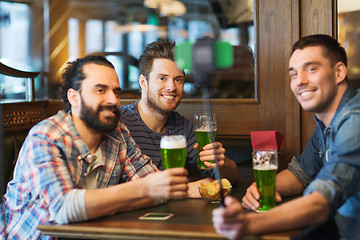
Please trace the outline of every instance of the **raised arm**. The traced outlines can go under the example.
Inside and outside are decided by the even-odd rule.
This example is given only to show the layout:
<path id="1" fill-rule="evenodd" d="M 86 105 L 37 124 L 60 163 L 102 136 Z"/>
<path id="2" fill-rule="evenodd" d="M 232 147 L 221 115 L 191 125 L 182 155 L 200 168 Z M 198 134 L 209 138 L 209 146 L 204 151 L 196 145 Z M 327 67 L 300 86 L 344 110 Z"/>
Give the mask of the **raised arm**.
<path id="1" fill-rule="evenodd" d="M 239 177 L 238 170 L 236 163 L 232 160 L 226 157 L 225 154 L 225 150 L 220 142 L 214 142 L 204 146 L 203 151 L 199 152 L 200 160 L 204 161 L 204 164 L 210 168 L 215 168 L 217 164 L 208 162 L 209 161 L 217 159 L 220 169 L 222 177 L 227 178 L 232 184 L 236 183 Z M 198 144 L 195 144 L 194 148 L 197 148 Z"/>

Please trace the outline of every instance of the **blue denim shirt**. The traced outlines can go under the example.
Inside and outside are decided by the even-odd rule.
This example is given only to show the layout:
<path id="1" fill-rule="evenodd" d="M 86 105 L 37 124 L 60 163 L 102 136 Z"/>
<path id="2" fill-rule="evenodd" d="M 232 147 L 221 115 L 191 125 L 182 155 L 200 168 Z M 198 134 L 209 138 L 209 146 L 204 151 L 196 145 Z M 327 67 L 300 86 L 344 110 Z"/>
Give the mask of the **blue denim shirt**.
<path id="1" fill-rule="evenodd" d="M 341 100 L 334 117 L 328 127 L 315 117 L 317 124 L 313 135 L 308 142 L 303 152 L 300 156 L 293 158 L 288 168 L 299 180 L 305 188 L 304 195 L 307 195 L 314 191 L 320 192 L 329 202 L 330 206 L 330 218 L 340 214 L 342 218 L 349 219 L 353 226 L 336 221 L 342 235 L 347 239 L 360 239 L 360 90 L 355 91 L 349 86 Z"/>

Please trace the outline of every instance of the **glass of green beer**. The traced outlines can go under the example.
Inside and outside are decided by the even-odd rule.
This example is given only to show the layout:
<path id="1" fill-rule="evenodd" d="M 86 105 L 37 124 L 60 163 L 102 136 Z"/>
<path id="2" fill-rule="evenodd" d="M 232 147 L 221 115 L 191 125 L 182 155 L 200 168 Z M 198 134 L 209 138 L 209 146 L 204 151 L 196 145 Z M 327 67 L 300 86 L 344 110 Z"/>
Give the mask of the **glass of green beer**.
<path id="1" fill-rule="evenodd" d="M 276 188 L 276 177 L 278 166 L 278 155 L 276 149 L 260 149 L 254 151 L 253 156 L 253 171 L 257 187 L 259 191 L 260 195 L 259 203 L 260 201 L 260 207 L 256 210 L 259 212 L 268 211 L 276 206 L 275 196 Z"/>
<path id="2" fill-rule="evenodd" d="M 162 136 L 160 145 L 161 151 L 161 157 L 164 169 L 179 167 L 185 167 L 187 154 L 187 147 L 186 140 L 185 136 L 181 135 L 165 135 L 163 136 Z"/>
<path id="3" fill-rule="evenodd" d="M 214 141 L 215 139 L 217 131 L 216 116 L 215 114 L 211 114 L 210 116 L 206 116 L 206 114 L 202 113 L 200 114 L 195 114 L 194 117 L 194 123 L 195 133 L 198 145 L 198 152 L 199 154 L 202 150 L 203 152 L 203 147 L 208 144 L 211 143 L 211 132 L 213 132 L 214 137 Z M 208 168 L 204 163 L 204 162 L 200 160 L 200 156 L 198 154 L 198 163 L 197 165 L 199 169 L 208 169 Z M 210 163 L 214 163 L 214 161 L 209 161 Z"/>

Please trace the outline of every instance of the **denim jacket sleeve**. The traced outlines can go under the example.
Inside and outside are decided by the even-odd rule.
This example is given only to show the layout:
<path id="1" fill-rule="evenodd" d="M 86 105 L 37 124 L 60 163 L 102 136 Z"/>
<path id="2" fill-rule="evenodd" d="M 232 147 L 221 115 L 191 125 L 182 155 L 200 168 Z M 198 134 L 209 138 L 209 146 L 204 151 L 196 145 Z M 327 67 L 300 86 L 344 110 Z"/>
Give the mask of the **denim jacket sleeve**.
<path id="1" fill-rule="evenodd" d="M 314 180 L 317 174 L 323 166 L 323 161 L 322 157 L 324 156 L 325 148 L 324 142 L 321 136 L 321 130 L 319 126 L 317 126 L 312 137 L 308 141 L 304 150 L 301 155 L 293 158 L 289 165 L 288 170 L 294 174 L 305 188 L 310 184 L 310 182 Z"/>
<path id="2" fill-rule="evenodd" d="M 293 172 L 300 181 L 302 175 L 300 170 L 296 170 L 298 166 L 308 177 L 306 181 L 302 181 L 303 184 L 309 184 L 305 190 L 304 195 L 309 194 L 314 191 L 320 192 L 329 202 L 331 211 L 331 215 L 335 214 L 336 210 L 342 206 L 343 210 L 348 211 L 344 208 L 346 201 L 351 202 L 351 198 L 356 197 L 360 190 L 360 131 L 357 130 L 360 125 L 360 112 L 344 108 L 343 111 L 340 111 L 331 123 L 330 126 L 322 131 L 318 125 L 313 136 L 308 143 L 302 155 L 298 157 L 296 162 L 292 161 L 289 166 L 289 170 Z M 344 213 L 348 215 L 352 213 Z M 313 181 L 309 182 L 310 178 Z"/>
<path id="3" fill-rule="evenodd" d="M 305 194 L 309 193 L 316 190 L 319 191 L 328 199 L 332 209 L 337 209 L 349 199 L 356 195 L 360 190 L 360 131 L 358 130 L 360 125 L 360 111 L 340 111 L 340 118 L 337 118 L 333 125 L 329 127 L 325 133 L 328 144 L 328 161 L 318 174 L 315 181 L 306 189 Z"/>

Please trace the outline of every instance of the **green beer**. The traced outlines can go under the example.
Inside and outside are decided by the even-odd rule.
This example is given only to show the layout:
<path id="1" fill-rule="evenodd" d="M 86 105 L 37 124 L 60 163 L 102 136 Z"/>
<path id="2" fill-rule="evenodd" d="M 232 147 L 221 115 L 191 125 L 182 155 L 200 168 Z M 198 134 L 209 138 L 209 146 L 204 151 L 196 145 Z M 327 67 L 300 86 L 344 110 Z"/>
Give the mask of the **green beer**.
<path id="1" fill-rule="evenodd" d="M 185 167 L 187 153 L 187 149 L 186 148 L 174 149 L 163 149 L 162 147 L 161 152 L 161 156 L 163 164 L 164 169 L 179 167 Z"/>
<path id="2" fill-rule="evenodd" d="M 211 133 L 209 130 L 207 131 L 201 129 L 197 129 L 196 131 L 195 129 L 195 135 L 197 140 L 198 146 L 198 152 L 199 154 L 202 150 L 203 152 L 203 147 L 208 144 L 211 143 Z M 198 154 L 198 168 L 201 169 L 205 169 L 209 168 L 204 164 L 204 162 L 200 160 L 200 156 Z M 215 131 L 213 132 L 214 136 L 214 140 L 217 132 Z M 210 163 L 214 163 L 214 161 L 209 161 Z"/>
<path id="3" fill-rule="evenodd" d="M 173 135 L 169 136 L 162 136 L 160 145 L 161 151 L 161 157 L 164 169 L 179 167 L 185 167 L 187 154 L 187 149 L 186 140 L 184 136 L 182 135 Z"/>
<path id="4" fill-rule="evenodd" d="M 276 182 L 277 166 L 271 165 L 269 166 L 255 166 L 253 169 L 254 176 L 256 181 L 256 184 L 260 194 L 260 200 L 259 198 L 260 206 L 257 211 L 267 211 L 275 207 L 276 205 L 275 197 L 276 187 Z"/>
<path id="5" fill-rule="evenodd" d="M 202 152 L 204 146 L 212 142 L 212 140 L 215 140 L 217 128 L 216 120 L 216 116 L 213 112 L 213 114 L 208 114 L 200 113 L 194 115 L 194 121 L 195 135 L 197 140 L 198 146 L 198 153 Z M 210 168 L 206 166 L 203 161 L 200 160 L 200 156 L 198 154 L 198 163 L 197 165 L 199 169 L 207 169 Z M 214 138 L 215 139 L 211 139 L 211 132 L 213 132 Z M 214 163 L 214 161 L 213 161 L 209 161 L 207 162 Z"/>

